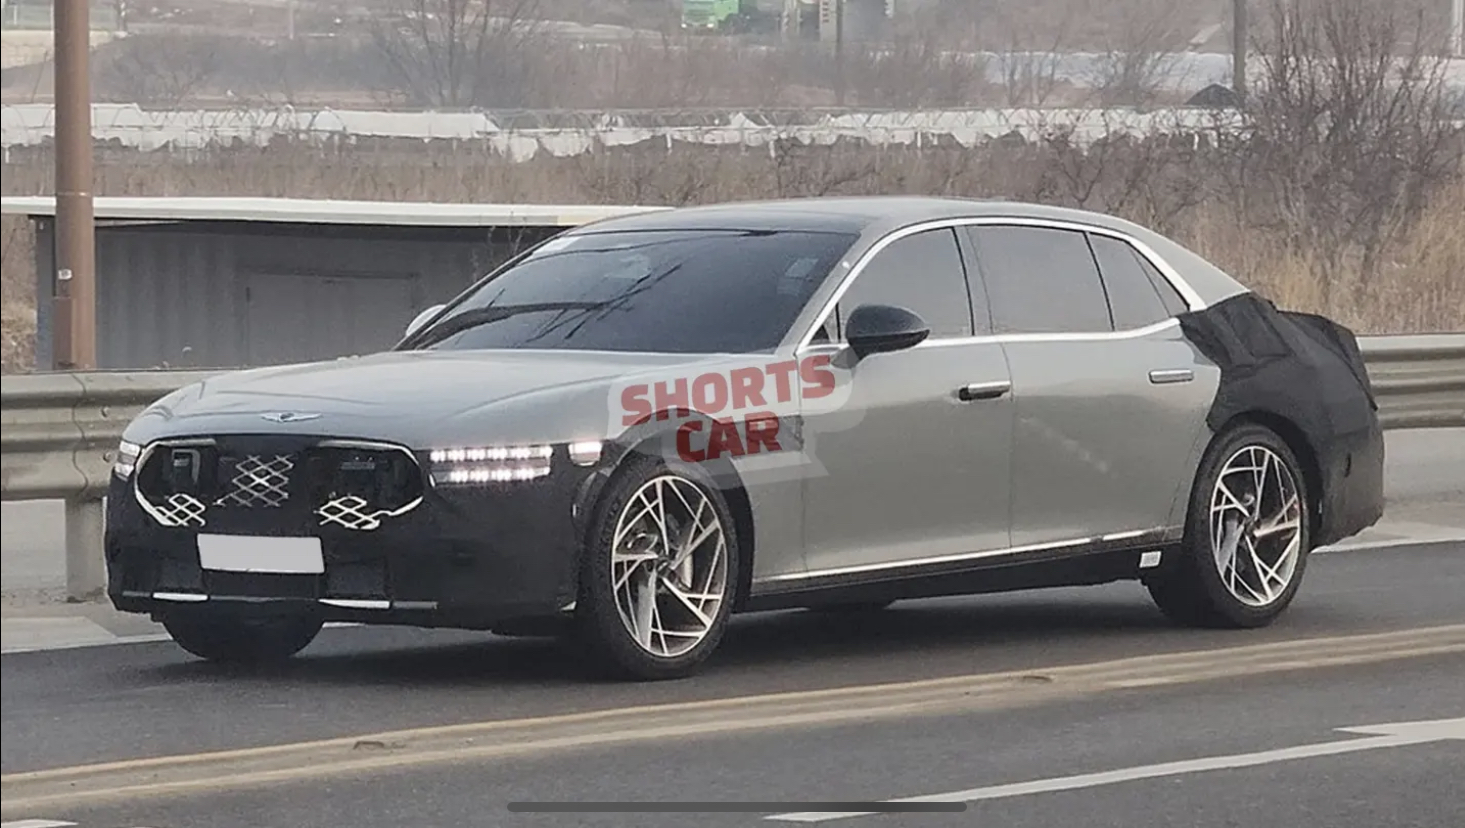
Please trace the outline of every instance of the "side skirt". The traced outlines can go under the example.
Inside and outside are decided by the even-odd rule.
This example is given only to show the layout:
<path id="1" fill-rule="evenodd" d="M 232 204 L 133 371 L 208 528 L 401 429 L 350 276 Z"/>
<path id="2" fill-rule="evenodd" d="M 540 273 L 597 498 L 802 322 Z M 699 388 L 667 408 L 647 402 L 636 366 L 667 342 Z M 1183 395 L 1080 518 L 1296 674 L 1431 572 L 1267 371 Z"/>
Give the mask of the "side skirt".
<path id="1" fill-rule="evenodd" d="M 1097 539 L 1078 544 L 1032 549 L 946 562 L 826 574 L 812 573 L 807 577 L 756 582 L 742 611 L 753 612 L 858 602 L 871 602 L 998 593 L 1025 590 L 1104 584 L 1124 580 L 1138 580 L 1163 559 L 1179 552 L 1178 530 L 1165 530 L 1114 541 Z"/>

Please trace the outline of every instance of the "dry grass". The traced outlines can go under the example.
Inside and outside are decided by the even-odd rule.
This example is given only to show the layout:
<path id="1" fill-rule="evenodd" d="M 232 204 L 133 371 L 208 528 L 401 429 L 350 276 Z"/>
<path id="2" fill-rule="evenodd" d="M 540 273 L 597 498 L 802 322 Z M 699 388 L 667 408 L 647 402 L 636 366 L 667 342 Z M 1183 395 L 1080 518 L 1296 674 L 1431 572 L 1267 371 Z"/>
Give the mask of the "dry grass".
<path id="1" fill-rule="evenodd" d="M 1349 273 L 1325 272 L 1323 257 L 1289 243 L 1290 235 L 1269 223 L 1269 217 L 1242 210 L 1221 183 L 1231 154 L 1156 141 L 1080 151 L 1057 143 L 1016 146 L 995 142 L 973 148 L 782 147 L 777 153 L 691 146 L 626 148 L 570 158 L 540 158 L 520 165 L 477 151 L 440 146 L 384 146 L 336 150 L 293 146 L 189 154 L 106 152 L 99 154 L 96 191 L 103 195 L 241 195 L 471 202 L 688 204 L 754 198 L 835 194 L 920 193 L 983 197 L 998 196 L 1111 211 L 1148 224 L 1189 245 L 1281 305 L 1326 313 L 1365 333 L 1465 330 L 1465 235 L 1459 232 L 1465 209 L 1465 170 L 1438 185 L 1422 214 L 1388 242 L 1378 273 L 1362 273 L 1359 256 L 1348 257 Z M 4 370 L 29 369 L 34 321 L 34 269 L 30 233 L 23 220 L 7 216 L 3 228 Z M 50 158 L 44 151 L 15 153 L 3 169 L 6 194 L 50 192 Z"/>
<path id="2" fill-rule="evenodd" d="M 1321 257 L 1292 250 L 1276 235 L 1250 230 L 1218 210 L 1202 210 L 1177 238 L 1222 268 L 1240 277 L 1253 289 L 1285 307 L 1324 313 L 1363 334 L 1465 332 L 1465 234 L 1460 231 L 1465 210 L 1465 176 L 1442 187 L 1420 218 L 1388 251 L 1384 270 L 1370 280 L 1355 272 L 1342 275 L 1342 288 L 1329 289 Z"/>

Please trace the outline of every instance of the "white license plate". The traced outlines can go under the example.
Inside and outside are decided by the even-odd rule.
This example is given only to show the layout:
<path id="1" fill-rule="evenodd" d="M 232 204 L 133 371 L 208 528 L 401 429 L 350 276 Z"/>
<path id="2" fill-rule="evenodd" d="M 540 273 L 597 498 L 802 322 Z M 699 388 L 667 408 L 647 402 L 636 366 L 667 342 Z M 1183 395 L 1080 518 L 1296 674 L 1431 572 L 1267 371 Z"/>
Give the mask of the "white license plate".
<path id="1" fill-rule="evenodd" d="M 200 566 L 206 570 L 255 573 L 320 574 L 325 571 L 321 541 L 315 537 L 284 537 L 199 534 L 197 538 Z"/>

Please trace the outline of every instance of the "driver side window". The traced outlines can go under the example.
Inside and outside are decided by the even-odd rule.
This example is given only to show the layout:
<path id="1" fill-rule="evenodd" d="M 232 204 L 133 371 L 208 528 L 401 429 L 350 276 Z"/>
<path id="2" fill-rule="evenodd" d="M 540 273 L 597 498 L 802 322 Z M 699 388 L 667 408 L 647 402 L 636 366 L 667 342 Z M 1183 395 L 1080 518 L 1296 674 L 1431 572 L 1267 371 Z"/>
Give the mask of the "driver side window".
<path id="1" fill-rule="evenodd" d="M 925 231 L 898 239 L 879 252 L 856 278 L 838 304 L 833 325 L 843 340 L 842 322 L 862 304 L 882 304 L 900 306 L 915 312 L 930 326 L 932 339 L 972 336 L 973 332 L 971 309 L 961 255 L 955 233 L 950 227 Z"/>

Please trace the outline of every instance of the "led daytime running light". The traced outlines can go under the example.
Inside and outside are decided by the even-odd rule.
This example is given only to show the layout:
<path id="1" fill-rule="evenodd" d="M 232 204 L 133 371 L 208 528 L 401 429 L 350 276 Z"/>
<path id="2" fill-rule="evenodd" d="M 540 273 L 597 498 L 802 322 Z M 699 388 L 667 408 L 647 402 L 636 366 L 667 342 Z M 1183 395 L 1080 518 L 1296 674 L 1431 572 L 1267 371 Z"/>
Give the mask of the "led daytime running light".
<path id="1" fill-rule="evenodd" d="M 434 463 L 493 462 L 540 460 L 547 460 L 552 456 L 553 448 L 547 444 L 536 446 L 506 447 L 482 447 L 435 449 L 430 452 L 430 460 Z"/>
<path id="2" fill-rule="evenodd" d="M 528 481 L 544 477 L 551 473 L 552 445 L 532 445 L 528 446 L 490 447 L 460 447 L 436 449 L 429 452 L 429 458 L 433 466 L 432 477 L 434 484 L 463 485 Z"/>

